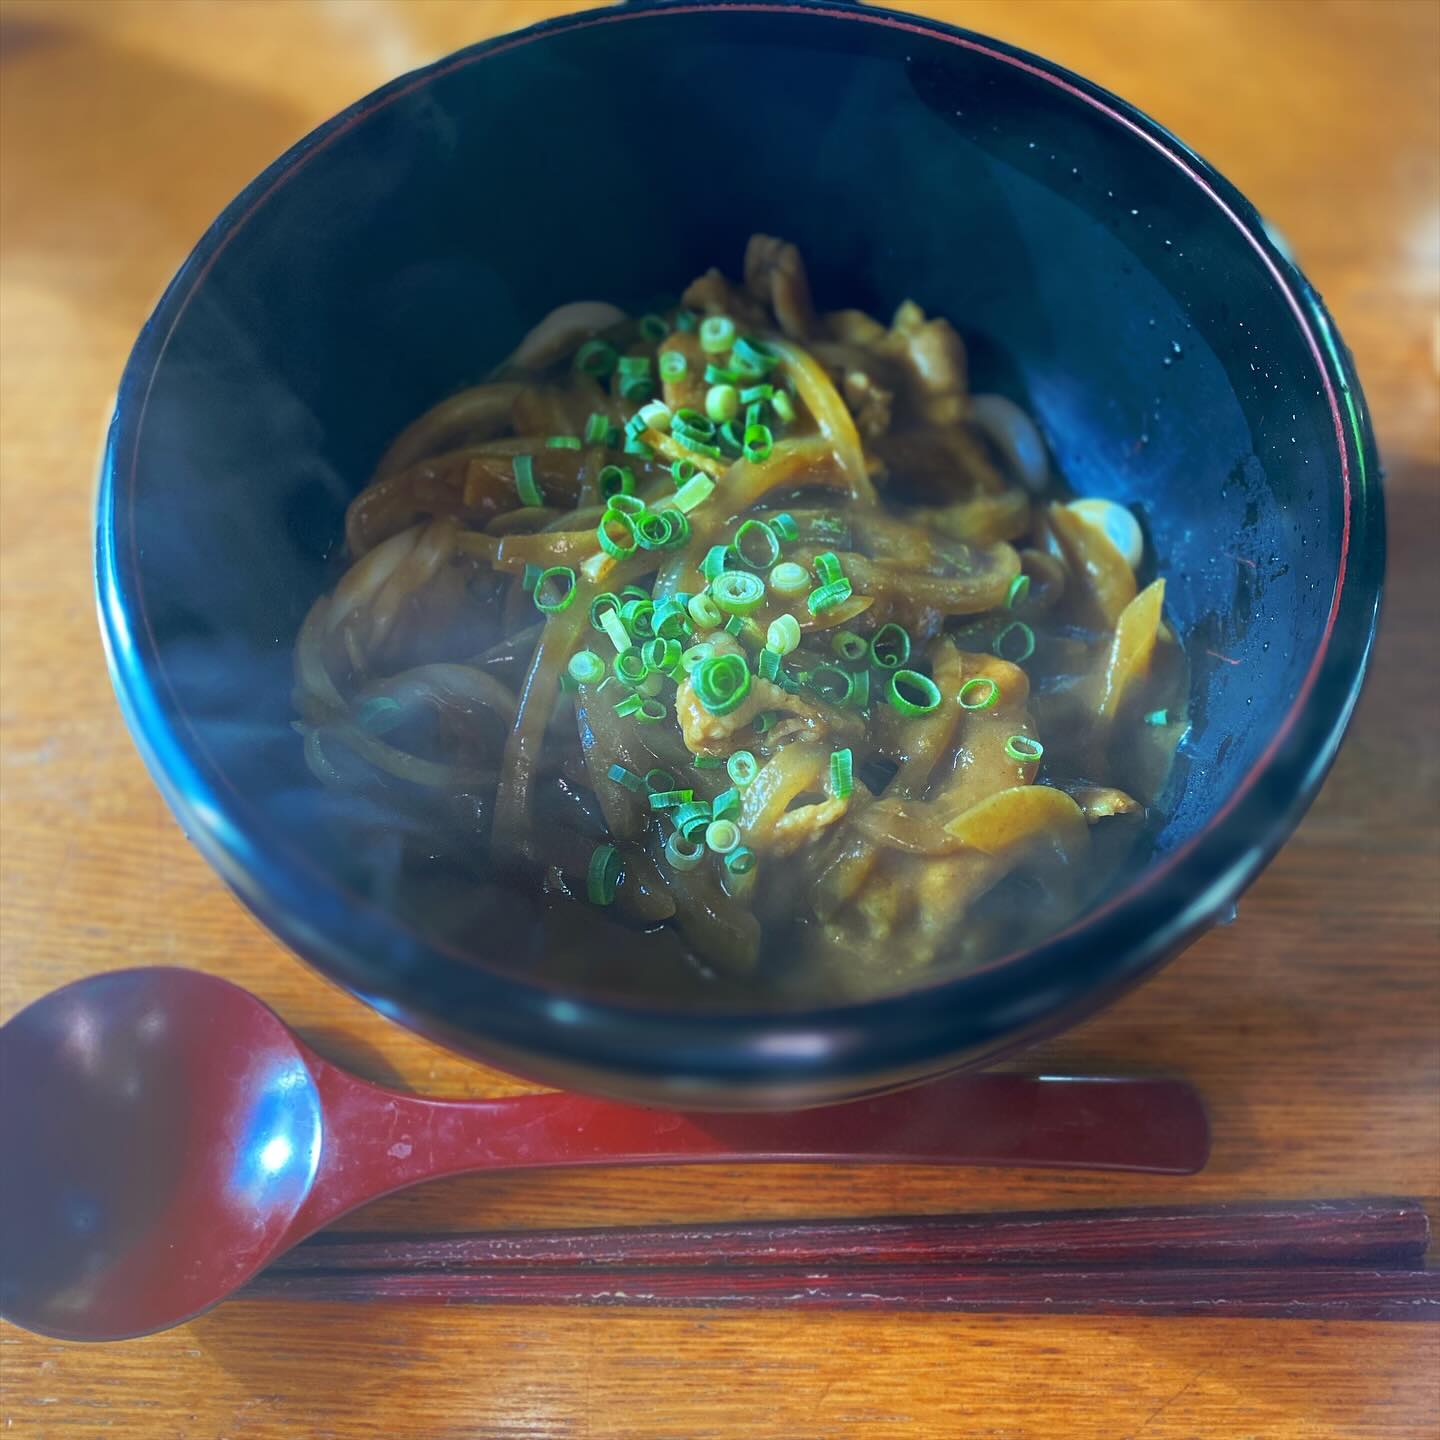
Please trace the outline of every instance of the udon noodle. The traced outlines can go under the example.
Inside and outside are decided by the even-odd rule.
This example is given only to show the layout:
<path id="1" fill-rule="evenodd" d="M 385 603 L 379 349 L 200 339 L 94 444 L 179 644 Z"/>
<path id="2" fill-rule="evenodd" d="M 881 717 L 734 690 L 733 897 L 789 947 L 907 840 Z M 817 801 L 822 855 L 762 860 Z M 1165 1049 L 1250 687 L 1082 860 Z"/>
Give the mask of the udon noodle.
<path id="1" fill-rule="evenodd" d="M 741 285 L 710 270 L 672 308 L 633 317 L 605 304 L 569 304 L 547 316 L 488 382 L 447 398 L 397 436 L 346 517 L 347 572 L 312 609 L 296 643 L 297 703 L 309 766 L 326 785 L 367 790 L 424 826 L 428 848 L 451 855 L 455 877 L 499 874 L 549 925 L 545 963 L 558 975 L 632 989 L 809 1000 L 874 993 L 979 963 L 1059 928 L 1090 900 L 1130 849 L 1184 725 L 1184 659 L 1163 617 L 1164 579 L 1140 587 L 1141 532 L 1123 507 L 1059 496 L 1035 425 L 1008 399 L 969 393 L 964 346 L 951 324 L 906 301 L 888 326 L 855 309 L 816 314 L 796 247 L 759 234 L 749 242 Z"/>

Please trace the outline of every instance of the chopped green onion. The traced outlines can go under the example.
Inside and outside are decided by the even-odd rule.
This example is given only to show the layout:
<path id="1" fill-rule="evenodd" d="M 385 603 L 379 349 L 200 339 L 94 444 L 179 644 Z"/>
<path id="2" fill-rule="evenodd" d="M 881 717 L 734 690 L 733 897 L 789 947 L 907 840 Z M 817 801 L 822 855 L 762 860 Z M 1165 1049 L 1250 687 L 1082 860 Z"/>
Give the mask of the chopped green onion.
<path id="1" fill-rule="evenodd" d="M 633 636 L 648 638 L 653 635 L 652 617 L 655 608 L 653 602 L 646 597 L 641 597 L 627 600 L 621 607 L 620 616 L 628 632 Z"/>
<path id="2" fill-rule="evenodd" d="M 609 766 L 607 773 L 610 779 L 635 792 L 640 792 L 646 788 L 642 778 L 623 766 L 616 763 Z"/>
<path id="3" fill-rule="evenodd" d="M 688 365 L 687 359 L 684 353 L 678 350 L 671 350 L 660 354 L 658 362 L 658 370 L 662 379 L 674 381 L 683 378 L 687 371 Z"/>
<path id="4" fill-rule="evenodd" d="M 650 512 L 635 521 L 635 534 L 638 546 L 647 549 L 659 549 L 671 547 L 674 536 L 674 524 L 664 512 Z"/>
<path id="5" fill-rule="evenodd" d="M 721 544 L 710 547 L 699 567 L 701 574 L 708 580 L 713 580 L 730 567 L 730 558 L 733 553 L 733 547 Z"/>
<path id="6" fill-rule="evenodd" d="M 749 875 L 754 869 L 757 860 L 754 853 L 749 847 L 739 846 L 725 855 L 725 865 L 728 872 L 737 877 Z"/>
<path id="7" fill-rule="evenodd" d="M 763 734 L 773 727 L 782 716 L 783 712 L 776 710 L 766 710 L 757 714 L 753 723 L 753 727 L 757 733 Z"/>
<path id="8" fill-rule="evenodd" d="M 780 542 L 771 526 L 760 520 L 750 519 L 743 522 L 736 531 L 732 546 L 742 562 L 750 568 L 757 571 L 767 569 L 778 561 L 780 554 Z"/>
<path id="9" fill-rule="evenodd" d="M 605 592 L 595 597 L 591 603 L 589 617 L 592 628 L 599 630 L 603 630 L 602 618 L 605 613 L 618 613 L 622 602 L 620 597 L 610 592 Z"/>
<path id="10" fill-rule="evenodd" d="M 744 789 L 751 784 L 758 773 L 759 766 L 753 754 L 746 750 L 738 750 L 729 757 L 726 768 L 730 778 L 737 788 Z"/>
<path id="11" fill-rule="evenodd" d="M 597 481 L 598 490 L 603 499 L 610 501 L 621 495 L 630 495 L 635 492 L 636 484 L 633 472 L 628 468 L 611 464 L 605 466 L 600 470 Z"/>
<path id="12" fill-rule="evenodd" d="M 962 709 L 976 711 L 989 708 L 998 702 L 999 694 L 999 686 L 992 678 L 985 676 L 971 678 L 962 685 L 956 699 Z"/>
<path id="13" fill-rule="evenodd" d="M 723 315 L 713 315 L 707 317 L 699 326 L 699 338 L 702 349 L 708 354 L 719 354 L 729 349 L 734 342 L 735 328 L 733 320 Z"/>
<path id="14" fill-rule="evenodd" d="M 696 755 L 692 763 L 698 769 L 714 769 L 723 768 L 724 761 L 720 757 L 704 755 Z"/>
<path id="15" fill-rule="evenodd" d="M 601 339 L 591 339 L 579 347 L 575 356 L 575 368 L 598 379 L 606 378 L 616 369 L 617 354 L 613 346 Z"/>
<path id="16" fill-rule="evenodd" d="M 653 458 L 654 451 L 651 446 L 642 440 L 632 437 L 627 437 L 623 447 L 624 453 L 636 455 L 645 459 Z"/>
<path id="17" fill-rule="evenodd" d="M 649 697 L 658 697 L 663 689 L 663 677 L 658 672 L 648 671 L 636 689 L 643 695 Z"/>
<path id="18" fill-rule="evenodd" d="M 792 542 L 798 538 L 799 531 L 793 516 L 786 512 L 781 512 L 772 517 L 769 523 L 773 531 L 782 542 Z"/>
<path id="19" fill-rule="evenodd" d="M 584 648 L 573 655 L 568 663 L 568 671 L 580 684 L 596 684 L 605 676 L 605 664 L 596 653 Z"/>
<path id="20" fill-rule="evenodd" d="M 662 401 L 652 400 L 643 405 L 637 413 L 645 427 L 663 431 L 670 427 L 672 416 L 670 409 Z"/>
<path id="21" fill-rule="evenodd" d="M 778 617 L 769 624 L 766 639 L 768 647 L 781 656 L 791 653 L 798 647 L 801 637 L 801 630 L 798 620 L 792 615 L 787 613 Z"/>
<path id="22" fill-rule="evenodd" d="M 793 423 L 796 418 L 796 413 L 793 402 L 789 394 L 782 390 L 777 390 L 771 398 L 770 402 L 777 417 L 782 423 L 788 424 Z"/>
<path id="23" fill-rule="evenodd" d="M 706 395 L 705 403 L 706 413 L 709 419 L 718 424 L 733 419 L 739 411 L 740 405 L 738 393 L 733 385 L 718 384 L 710 387 Z"/>
<path id="24" fill-rule="evenodd" d="M 673 497 L 674 507 L 687 514 L 708 498 L 715 490 L 715 482 L 706 475 L 695 474 L 681 485 Z"/>
<path id="25" fill-rule="evenodd" d="M 757 662 L 757 669 L 762 679 L 773 682 L 779 682 L 782 670 L 782 658 L 779 653 L 767 646 L 761 650 Z"/>
<path id="26" fill-rule="evenodd" d="M 599 412 L 594 412 L 588 417 L 583 433 L 583 438 L 586 445 L 606 445 L 611 431 L 610 423 L 607 416 Z"/>
<path id="27" fill-rule="evenodd" d="M 596 847 L 590 858 L 587 874 L 587 893 L 591 902 L 597 905 L 607 906 L 612 903 L 624 876 L 620 854 L 614 845 L 603 844 Z"/>
<path id="28" fill-rule="evenodd" d="M 1024 622 L 1014 621 L 1002 628 L 992 643 L 992 650 L 996 655 L 1018 665 L 1031 657 L 1035 648 L 1035 638 L 1033 630 Z M 1013 642 L 1009 642 L 1012 635 L 1019 637 Z M 1006 654 L 1008 648 L 1013 653 Z"/>
<path id="29" fill-rule="evenodd" d="M 715 433 L 715 423 L 706 415 L 690 407 L 682 407 L 675 411 L 672 420 L 672 429 L 677 437 L 691 436 L 702 441 L 710 441 Z"/>
<path id="30" fill-rule="evenodd" d="M 632 648 L 617 654 L 612 664 L 612 670 L 615 678 L 628 689 L 638 689 L 649 673 L 649 668 L 639 651 Z"/>
<path id="31" fill-rule="evenodd" d="M 704 378 L 707 385 L 729 385 L 733 387 L 740 378 L 734 370 L 712 364 L 707 364 L 704 374 Z"/>
<path id="32" fill-rule="evenodd" d="M 901 625 L 891 622 L 884 625 L 872 636 L 868 646 L 871 659 L 877 667 L 887 670 L 898 670 L 910 657 L 912 645 L 909 633 Z"/>
<path id="33" fill-rule="evenodd" d="M 654 723 L 664 719 L 668 712 L 662 703 L 637 691 L 633 691 L 616 703 L 614 709 L 617 716 L 636 718 L 640 723 Z"/>
<path id="34" fill-rule="evenodd" d="M 746 406 L 744 419 L 747 427 L 763 426 L 764 410 L 764 402 L 756 401 Z"/>
<path id="35" fill-rule="evenodd" d="M 641 316 L 638 325 L 639 331 L 644 338 L 657 341 L 665 338 L 669 332 L 669 327 L 666 321 L 659 315 L 652 313 L 648 313 Z"/>
<path id="36" fill-rule="evenodd" d="M 725 612 L 736 615 L 747 615 L 760 604 L 765 594 L 764 582 L 757 576 L 749 572 L 727 570 L 711 578 L 710 593 L 716 605 Z"/>
<path id="37" fill-rule="evenodd" d="M 1044 747 L 1039 741 L 1022 734 L 1017 734 L 1009 736 L 1005 743 L 1005 752 L 1011 759 L 1023 764 L 1038 762 L 1044 754 Z"/>
<path id="38" fill-rule="evenodd" d="M 671 475 L 678 489 L 698 474 L 698 469 L 693 462 L 687 459 L 682 458 L 674 461 L 671 466 Z"/>
<path id="39" fill-rule="evenodd" d="M 693 801 L 679 806 L 671 818 L 678 832 L 688 841 L 693 841 L 701 836 L 713 817 L 710 803 L 703 801 Z"/>
<path id="40" fill-rule="evenodd" d="M 691 646 L 684 650 L 680 658 L 680 668 L 688 675 L 704 660 L 710 657 L 714 652 L 713 644 L 702 642 Z"/>
<path id="41" fill-rule="evenodd" d="M 727 454 L 733 457 L 740 457 L 743 453 L 743 438 L 735 420 L 725 422 L 720 428 L 717 437 L 719 448 Z"/>
<path id="42" fill-rule="evenodd" d="M 651 791 L 672 789 L 676 784 L 676 778 L 673 773 L 657 766 L 646 772 L 644 779 L 645 786 Z"/>
<path id="43" fill-rule="evenodd" d="M 712 598 L 706 592 L 691 598 L 687 605 L 688 612 L 698 628 L 708 630 L 717 628 L 723 623 L 724 617 Z"/>
<path id="44" fill-rule="evenodd" d="M 768 426 L 758 423 L 748 423 L 745 429 L 743 439 L 743 450 L 745 458 L 752 463 L 758 463 L 768 458 L 773 448 L 773 435 Z"/>
<path id="45" fill-rule="evenodd" d="M 746 615 L 732 613 L 723 626 L 729 634 L 757 648 L 763 644 L 764 637 L 757 623 Z"/>
<path id="46" fill-rule="evenodd" d="M 677 639 L 663 639 L 658 636 L 648 641 L 640 652 L 651 671 L 669 673 L 671 669 L 679 663 L 683 648 Z"/>
<path id="47" fill-rule="evenodd" d="M 853 755 L 849 747 L 831 752 L 829 769 L 831 794 L 838 799 L 846 799 L 853 793 Z"/>
<path id="48" fill-rule="evenodd" d="M 676 597 L 671 597 L 662 601 L 656 606 L 652 619 L 652 625 L 656 636 L 666 639 L 679 639 L 686 635 L 690 628 L 690 622 L 684 603 Z"/>
<path id="49" fill-rule="evenodd" d="M 675 809 L 694 800 L 694 789 L 670 789 L 662 791 L 652 791 L 649 796 L 649 806 L 653 810 Z"/>
<path id="50" fill-rule="evenodd" d="M 712 803 L 712 815 L 715 820 L 730 820 L 738 816 L 741 810 L 741 797 L 738 788 L 730 788 L 717 795 Z"/>
<path id="51" fill-rule="evenodd" d="M 848 578 L 841 579 L 824 584 L 812 591 L 807 598 L 807 604 L 812 614 L 818 615 L 850 598 L 853 588 Z"/>
<path id="52" fill-rule="evenodd" d="M 777 594 L 792 597 L 804 594 L 810 586 L 810 576 L 804 567 L 797 563 L 787 561 L 775 566 L 771 571 L 769 577 L 769 585 Z"/>
<path id="53" fill-rule="evenodd" d="M 779 363 L 779 357 L 758 341 L 743 337 L 734 343 L 731 358 L 731 365 L 749 378 L 760 379 Z"/>
<path id="54" fill-rule="evenodd" d="M 695 453 L 718 460 L 721 454 L 719 446 L 708 442 L 696 435 L 688 429 L 682 430 L 672 424 L 672 434 L 676 441 Z"/>
<path id="55" fill-rule="evenodd" d="M 625 515 L 633 517 L 646 513 L 647 507 L 645 501 L 636 494 L 622 492 L 610 498 L 607 504 L 607 508 Z M 643 595 L 647 592 L 637 590 L 636 594 Z"/>
<path id="56" fill-rule="evenodd" d="M 512 469 L 517 495 L 521 504 L 528 507 L 544 506 L 544 498 L 534 478 L 532 456 L 524 454 L 515 456 Z"/>
<path id="57" fill-rule="evenodd" d="M 648 375 L 650 366 L 650 359 L 648 355 L 627 355 L 619 357 L 617 364 L 619 372 L 623 375 Z"/>
<path id="58" fill-rule="evenodd" d="M 813 567 L 816 575 L 823 584 L 831 584 L 843 578 L 843 570 L 837 556 L 831 551 L 825 551 L 816 556 L 813 563 Z"/>
<path id="59" fill-rule="evenodd" d="M 677 830 L 667 838 L 664 849 L 665 857 L 672 868 L 678 871 L 688 871 L 699 865 L 705 854 L 704 844 L 693 843 Z"/>
<path id="60" fill-rule="evenodd" d="M 580 436 L 564 435 L 553 435 L 546 438 L 546 446 L 549 448 L 579 450 L 583 448 Z"/>
<path id="61" fill-rule="evenodd" d="M 567 609 L 576 596 L 577 574 L 571 567 L 556 566 L 545 569 L 536 580 L 533 599 L 537 608 L 547 614 L 557 613 Z"/>
<path id="62" fill-rule="evenodd" d="M 601 614 L 601 627 L 611 640 L 617 653 L 623 653 L 632 647 L 632 640 L 618 612 L 611 610 Z"/>
<path id="63" fill-rule="evenodd" d="M 928 676 L 914 670 L 900 669 L 891 674 L 887 688 L 887 698 L 892 706 L 902 714 L 909 716 L 916 716 L 931 712 L 940 704 L 942 697 L 938 687 Z"/>
<path id="64" fill-rule="evenodd" d="M 869 654 L 869 647 L 864 638 L 855 632 L 842 629 L 833 634 L 831 644 L 834 653 L 849 664 L 866 658 Z"/>
<path id="65" fill-rule="evenodd" d="M 803 674 L 802 681 L 822 699 L 837 705 L 845 705 L 850 697 L 854 682 L 851 673 L 829 664 L 822 664 Z"/>
<path id="66" fill-rule="evenodd" d="M 631 584 L 624 587 L 620 593 L 622 608 L 624 604 L 632 600 L 648 601 L 651 597 L 649 591 L 637 584 Z"/>
<path id="67" fill-rule="evenodd" d="M 713 715 L 725 715 L 737 708 L 744 700 L 750 689 L 751 679 L 748 667 L 742 658 L 733 654 L 709 656 L 691 672 L 691 683 L 697 697 L 704 708 Z"/>
<path id="68" fill-rule="evenodd" d="M 1144 723 L 1153 726 L 1166 726 L 1169 722 L 1169 712 L 1164 708 L 1147 713 L 1144 717 Z"/>
<path id="69" fill-rule="evenodd" d="M 628 514 L 612 507 L 605 511 L 597 527 L 597 537 L 602 549 L 613 558 L 624 558 L 634 552 L 637 546 L 633 522 Z M 617 495 L 616 499 L 622 499 L 627 497 Z"/>
<path id="70" fill-rule="evenodd" d="M 1025 574 L 1019 574 L 1011 582 L 1007 592 L 1005 603 L 1006 608 L 1014 609 L 1025 601 L 1031 588 L 1031 578 Z"/>
<path id="71" fill-rule="evenodd" d="M 618 363 L 620 378 L 619 390 L 623 398 L 640 401 L 649 399 L 654 391 L 650 375 L 650 356 L 630 356 L 621 356 Z"/>
<path id="72" fill-rule="evenodd" d="M 742 403 L 747 404 L 764 401 L 769 401 L 775 393 L 774 386 L 767 384 L 759 384 L 746 388 L 741 392 L 739 397 Z"/>
<path id="73" fill-rule="evenodd" d="M 856 708 L 863 710 L 870 704 L 870 672 L 866 670 L 860 670 L 853 673 L 851 690 L 847 703 Z"/>
<path id="74" fill-rule="evenodd" d="M 526 562 L 522 575 L 522 589 L 528 593 L 533 591 L 543 568 Z"/>
<path id="75" fill-rule="evenodd" d="M 690 523 L 684 513 L 672 504 L 659 512 L 672 525 L 672 536 L 668 544 L 669 548 L 681 548 L 688 544 L 692 534 Z"/>
<path id="76" fill-rule="evenodd" d="M 676 331 L 693 332 L 697 329 L 697 317 L 694 312 L 688 309 L 682 309 L 677 312 L 675 324 Z"/>
<path id="77" fill-rule="evenodd" d="M 740 842 L 740 833 L 736 825 L 728 819 L 711 821 L 705 832 L 705 843 L 710 850 L 718 854 L 724 855 L 737 848 Z"/>
<path id="78" fill-rule="evenodd" d="M 381 734 L 392 728 L 403 718 L 404 707 L 390 696 L 375 696 L 362 703 L 356 717 L 356 722 L 362 730 L 369 734 Z"/>

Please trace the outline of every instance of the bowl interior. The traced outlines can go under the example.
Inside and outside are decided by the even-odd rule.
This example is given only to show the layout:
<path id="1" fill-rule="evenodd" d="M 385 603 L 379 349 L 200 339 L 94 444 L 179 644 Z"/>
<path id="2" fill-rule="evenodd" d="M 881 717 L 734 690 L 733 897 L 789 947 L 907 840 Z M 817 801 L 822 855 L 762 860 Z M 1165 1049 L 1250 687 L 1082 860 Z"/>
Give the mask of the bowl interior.
<path id="1" fill-rule="evenodd" d="M 300 939 L 332 929 L 360 896 L 407 917 L 355 956 L 351 981 L 382 998 L 397 974 L 441 963 L 528 963 L 544 940 L 531 914 L 498 884 L 475 886 L 458 909 L 397 887 L 393 845 L 357 828 L 347 802 L 323 795 L 304 768 L 289 701 L 292 642 L 308 606 L 336 578 L 343 511 L 392 434 L 439 397 L 486 372 L 546 309 L 573 298 L 602 298 L 638 308 L 715 263 L 733 272 L 753 229 L 790 237 L 804 250 L 820 306 L 858 305 L 884 316 L 906 296 L 953 320 L 968 340 L 976 388 L 1005 390 L 1035 415 L 1070 486 L 1136 507 L 1193 667 L 1193 718 L 1152 843 L 1164 855 L 1204 828 L 1281 724 L 1310 666 L 1336 583 L 1344 521 L 1334 422 L 1306 338 L 1258 251 L 1197 180 L 1135 131 L 1060 84 L 987 53 L 874 22 L 734 11 L 617 17 L 458 57 L 385 93 L 301 147 L 235 204 L 177 280 L 138 350 L 121 400 L 127 448 L 112 455 L 114 560 L 134 642 L 155 685 L 167 744 L 217 786 L 210 816 L 242 891 L 254 880 L 246 857 L 263 853 L 306 878 Z"/>

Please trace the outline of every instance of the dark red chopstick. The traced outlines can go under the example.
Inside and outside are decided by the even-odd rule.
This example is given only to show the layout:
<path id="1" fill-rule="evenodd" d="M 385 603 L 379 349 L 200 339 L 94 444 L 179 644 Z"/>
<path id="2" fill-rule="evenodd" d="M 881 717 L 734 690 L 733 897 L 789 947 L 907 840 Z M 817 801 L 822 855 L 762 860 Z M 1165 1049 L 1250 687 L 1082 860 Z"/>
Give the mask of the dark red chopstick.
<path id="1" fill-rule="evenodd" d="M 1381 1270 L 1342 1266 L 1296 1269 L 1289 1266 L 1072 1270 L 883 1266 L 833 1272 L 782 1267 L 651 1269 L 609 1268 L 394 1273 L 266 1272 L 241 1297 L 321 1302 L 394 1301 L 446 1304 L 523 1304 L 681 1308 L 961 1311 L 1013 1314 L 1072 1314 L 1411 1321 L 1440 1320 L 1440 1271 Z"/>
<path id="2" fill-rule="evenodd" d="M 717 1223 L 698 1225 L 440 1235 L 326 1233 L 281 1256 L 269 1272 L 413 1272 L 598 1267 L 826 1267 L 948 1265 L 954 1267 L 1035 1265 L 1145 1267 L 1304 1264 L 1413 1268 L 1422 1265 L 1430 1233 L 1426 1213 L 1417 1200 L 1381 1198 L 1136 1209 Z"/>

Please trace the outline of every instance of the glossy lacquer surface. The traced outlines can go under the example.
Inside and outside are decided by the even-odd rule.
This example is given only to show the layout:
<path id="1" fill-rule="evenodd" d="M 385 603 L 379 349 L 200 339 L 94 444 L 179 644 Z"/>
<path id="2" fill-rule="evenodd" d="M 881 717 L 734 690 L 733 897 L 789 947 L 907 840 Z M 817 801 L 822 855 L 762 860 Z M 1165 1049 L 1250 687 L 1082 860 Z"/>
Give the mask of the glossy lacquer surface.
<path id="1" fill-rule="evenodd" d="M 916 7 L 1049 54 L 1140 104 L 1216 164 L 1284 230 L 1355 351 L 1384 452 L 1391 542 L 1385 613 L 1371 679 L 1329 782 L 1292 840 L 1242 901 L 1238 923 L 1206 934 L 1179 961 L 1089 1022 L 1026 1053 L 1025 1066 L 1058 1073 L 1181 1072 L 1202 1087 L 1216 1132 L 1212 1162 L 1194 1178 L 892 1166 L 559 1171 L 450 1181 L 398 1194 L 340 1223 L 348 1229 L 430 1232 L 1109 1206 L 1388 1193 L 1435 1197 L 1440 1151 L 1434 1117 L 1440 984 L 1435 968 L 1436 672 L 1422 663 L 1440 607 L 1440 573 L 1433 564 L 1440 434 L 1434 352 L 1438 22 L 1431 4 L 1234 5 L 915 2 Z M 416 3 L 247 7 L 6 4 L 0 50 L 0 302 L 0 595 L 4 834 L 0 850 L 0 1006 L 6 1016 L 67 980 L 135 964 L 187 964 L 235 979 L 263 995 L 321 1051 L 371 1079 L 452 1097 L 516 1094 L 525 1084 L 430 1046 L 303 968 L 235 903 L 168 814 L 114 709 L 95 636 L 89 572 L 94 458 L 101 421 L 138 328 L 175 267 L 226 201 L 297 137 L 394 73 L 553 8 L 501 0 L 480 6 Z M 1410 1440 L 1435 1428 L 1440 1337 L 1428 1326 L 939 1315 L 721 1315 L 231 1302 L 179 1331 L 114 1346 L 70 1346 L 0 1326 L 0 1420 L 21 1436 L 147 1439 L 179 1436 L 506 1437 L 646 1440 L 890 1436 L 939 1440 L 989 1429 L 1026 1440 L 1244 1436 Z"/>

